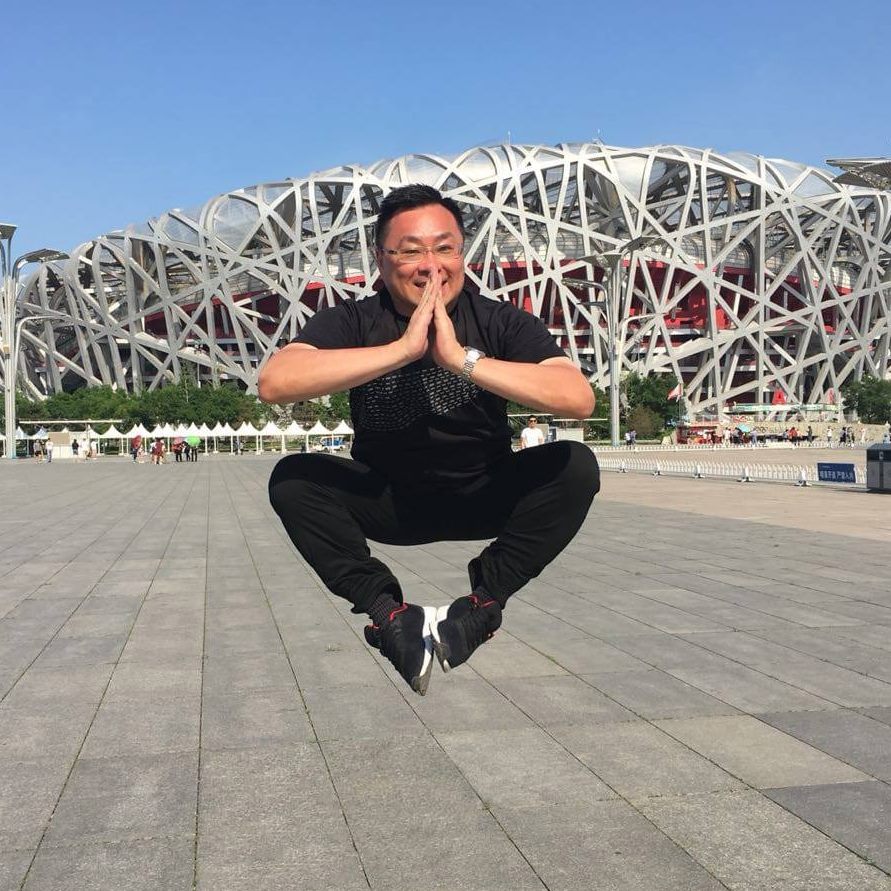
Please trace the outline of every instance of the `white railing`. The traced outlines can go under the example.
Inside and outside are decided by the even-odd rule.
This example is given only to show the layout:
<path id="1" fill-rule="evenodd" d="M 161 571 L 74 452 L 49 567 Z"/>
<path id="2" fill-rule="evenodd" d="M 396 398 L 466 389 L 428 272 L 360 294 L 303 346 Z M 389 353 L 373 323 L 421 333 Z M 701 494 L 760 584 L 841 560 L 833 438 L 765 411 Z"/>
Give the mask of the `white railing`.
<path id="1" fill-rule="evenodd" d="M 711 464 L 695 461 L 683 461 L 637 458 L 625 458 L 597 456 L 601 469 L 621 472 L 647 473 L 654 476 L 674 475 L 698 479 L 710 478 L 721 479 L 734 479 L 741 482 L 787 482 L 802 486 L 819 482 L 816 467 L 776 464 Z M 865 472 L 863 468 L 855 467 L 856 484 L 865 485 Z M 834 483 L 820 483 L 830 485 Z"/>
<path id="2" fill-rule="evenodd" d="M 731 451 L 744 451 L 750 453 L 765 449 L 825 449 L 830 448 L 842 454 L 853 449 L 863 450 L 872 443 L 857 443 L 852 446 L 835 444 L 830 447 L 826 440 L 815 441 L 811 443 L 805 442 L 793 443 L 781 441 L 775 442 L 760 442 L 756 445 L 744 444 L 705 443 L 699 444 L 638 444 L 631 448 L 623 444 L 617 446 L 589 443 L 592 450 L 598 454 L 605 453 L 618 454 L 622 453 L 631 455 L 642 452 Z"/>

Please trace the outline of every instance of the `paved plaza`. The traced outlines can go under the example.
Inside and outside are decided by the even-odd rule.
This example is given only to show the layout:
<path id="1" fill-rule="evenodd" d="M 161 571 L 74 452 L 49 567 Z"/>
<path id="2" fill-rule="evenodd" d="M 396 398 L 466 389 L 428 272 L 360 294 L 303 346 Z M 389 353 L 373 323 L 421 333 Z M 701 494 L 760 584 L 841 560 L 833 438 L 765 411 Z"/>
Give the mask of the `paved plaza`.
<path id="1" fill-rule="evenodd" d="M 273 456 L 202 456 L 198 463 L 155 467 L 110 457 L 88 464 L 0 462 L 0 889 L 55 891 L 330 889 L 721 889 L 891 890 L 891 497 L 854 490 L 609 474 L 581 534 L 554 565 L 510 601 L 502 630 L 464 666 L 446 677 L 436 668 L 427 697 L 418 698 L 362 638 L 363 619 L 321 589 L 285 536 L 265 497 Z M 413 602 L 439 604 L 466 592 L 465 565 L 478 546 L 464 542 L 406 549 L 383 548 Z"/>

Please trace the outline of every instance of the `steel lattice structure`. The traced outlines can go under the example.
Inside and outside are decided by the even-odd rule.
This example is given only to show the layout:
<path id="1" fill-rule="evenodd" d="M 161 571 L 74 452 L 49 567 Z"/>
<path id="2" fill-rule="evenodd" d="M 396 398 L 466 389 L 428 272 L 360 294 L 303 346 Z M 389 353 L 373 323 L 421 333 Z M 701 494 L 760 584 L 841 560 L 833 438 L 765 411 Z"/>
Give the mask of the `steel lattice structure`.
<path id="1" fill-rule="evenodd" d="M 25 284 L 23 313 L 58 313 L 68 321 L 44 320 L 25 329 L 24 386 L 33 394 L 104 383 L 138 391 L 178 379 L 188 365 L 204 380 L 235 379 L 254 389 L 258 365 L 268 353 L 293 337 L 317 309 L 366 294 L 375 282 L 371 236 L 381 197 L 392 188 L 412 181 L 433 184 L 458 201 L 466 215 L 468 281 L 496 300 L 509 300 L 538 315 L 598 385 L 606 385 L 610 332 L 593 288 L 567 285 L 566 278 L 603 280 L 607 261 L 591 259 L 644 234 L 659 237 L 642 251 L 624 254 L 614 295 L 618 311 L 614 328 L 623 370 L 646 374 L 671 372 L 683 379 L 689 407 L 694 412 L 722 411 L 733 402 L 819 403 L 853 376 L 888 376 L 891 327 L 891 193 L 835 183 L 827 171 L 785 161 L 672 146 L 629 149 L 595 144 L 477 147 L 453 158 L 417 154 L 364 166 L 339 167 L 300 179 L 251 187 L 217 196 L 195 211 L 180 210 L 78 246 L 69 260 L 40 267 Z"/>

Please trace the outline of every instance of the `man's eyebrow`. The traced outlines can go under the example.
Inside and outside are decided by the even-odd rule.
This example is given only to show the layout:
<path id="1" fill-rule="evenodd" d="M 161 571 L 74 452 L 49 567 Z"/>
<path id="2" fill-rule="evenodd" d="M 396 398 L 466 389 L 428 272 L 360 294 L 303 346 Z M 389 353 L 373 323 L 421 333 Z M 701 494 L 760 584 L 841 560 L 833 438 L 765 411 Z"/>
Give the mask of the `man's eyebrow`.
<path id="1" fill-rule="evenodd" d="M 407 241 L 422 243 L 424 239 L 417 235 L 407 234 L 400 239 L 400 243 Z M 440 241 L 444 239 L 455 238 L 455 233 L 451 232 L 438 233 L 433 237 L 433 241 Z"/>

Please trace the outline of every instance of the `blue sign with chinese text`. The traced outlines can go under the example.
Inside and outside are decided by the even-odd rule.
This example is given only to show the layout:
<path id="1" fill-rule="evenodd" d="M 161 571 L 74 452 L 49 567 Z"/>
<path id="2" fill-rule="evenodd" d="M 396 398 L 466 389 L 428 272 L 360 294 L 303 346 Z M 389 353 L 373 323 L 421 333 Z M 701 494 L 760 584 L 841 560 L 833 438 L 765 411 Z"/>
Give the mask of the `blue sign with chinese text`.
<path id="1" fill-rule="evenodd" d="M 847 483 L 856 483 L 855 465 L 852 463 L 838 463 L 818 462 L 817 466 L 818 472 L 818 480 L 822 482 Z"/>

